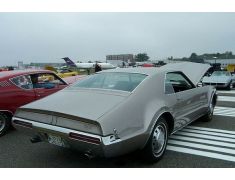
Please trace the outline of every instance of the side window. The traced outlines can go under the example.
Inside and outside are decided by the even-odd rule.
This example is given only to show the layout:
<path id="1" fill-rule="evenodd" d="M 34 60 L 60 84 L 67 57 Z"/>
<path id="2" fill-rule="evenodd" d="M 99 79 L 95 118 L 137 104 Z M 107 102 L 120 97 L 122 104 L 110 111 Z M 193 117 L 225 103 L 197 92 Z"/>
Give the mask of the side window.
<path id="1" fill-rule="evenodd" d="M 166 81 L 165 82 L 165 94 L 171 94 L 175 93 L 174 89 L 171 83 Z"/>
<path id="2" fill-rule="evenodd" d="M 63 81 L 53 74 L 47 73 L 40 73 L 38 74 L 32 74 L 31 77 L 32 82 L 33 86 L 33 88 L 41 88 L 50 89 L 54 88 L 59 85 L 65 85 L 65 83 Z"/>
<path id="3" fill-rule="evenodd" d="M 33 87 L 31 80 L 30 75 L 21 75 L 23 76 L 18 76 L 11 79 L 12 83 L 19 87 L 23 89 L 32 89 Z"/>
<path id="4" fill-rule="evenodd" d="M 182 73 L 178 72 L 170 72 L 172 73 L 167 73 L 165 83 L 165 93 L 168 94 L 173 93 L 172 91 L 172 87 L 175 93 L 176 91 L 176 93 L 182 91 L 188 90 L 194 88 L 194 87 L 185 77 Z"/>

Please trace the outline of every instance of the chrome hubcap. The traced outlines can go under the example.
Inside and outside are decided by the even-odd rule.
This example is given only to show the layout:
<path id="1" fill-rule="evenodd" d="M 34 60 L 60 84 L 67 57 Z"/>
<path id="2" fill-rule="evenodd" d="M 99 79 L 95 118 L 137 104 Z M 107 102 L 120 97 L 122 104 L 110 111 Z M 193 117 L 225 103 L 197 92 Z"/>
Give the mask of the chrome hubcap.
<path id="1" fill-rule="evenodd" d="M 153 133 L 152 144 L 152 148 L 154 155 L 157 155 L 161 152 L 165 145 L 166 137 L 166 129 L 161 123 L 159 126 L 158 124 Z"/>
<path id="2" fill-rule="evenodd" d="M 6 123 L 4 119 L 0 119 L 0 133 L 2 131 L 5 126 L 5 122 Z"/>

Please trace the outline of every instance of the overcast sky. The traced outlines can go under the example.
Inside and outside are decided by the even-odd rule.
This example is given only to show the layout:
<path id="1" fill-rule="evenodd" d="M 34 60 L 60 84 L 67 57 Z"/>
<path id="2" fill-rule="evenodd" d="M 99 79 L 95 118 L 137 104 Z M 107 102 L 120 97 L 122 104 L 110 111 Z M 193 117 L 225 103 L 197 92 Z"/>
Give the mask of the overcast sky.
<path id="1" fill-rule="evenodd" d="M 64 62 L 60 58 L 67 56 L 76 61 L 101 60 L 105 60 L 106 55 L 111 54 L 120 54 L 129 53 L 134 54 L 146 52 L 152 60 L 165 58 L 170 56 L 177 57 L 188 57 L 193 51 L 198 54 L 231 51 L 235 54 L 235 13 L 0 13 L 0 66 L 9 65 L 17 65 L 18 60 L 25 63 L 36 62 Z"/>

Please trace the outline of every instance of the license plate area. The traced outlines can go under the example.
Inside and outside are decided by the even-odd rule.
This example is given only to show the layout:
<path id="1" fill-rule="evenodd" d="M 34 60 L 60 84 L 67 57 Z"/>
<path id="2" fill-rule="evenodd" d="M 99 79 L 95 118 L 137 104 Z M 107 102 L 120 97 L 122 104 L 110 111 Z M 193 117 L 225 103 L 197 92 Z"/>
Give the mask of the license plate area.
<path id="1" fill-rule="evenodd" d="M 53 135 L 51 134 L 47 134 L 47 138 L 49 143 L 55 145 L 63 147 L 68 147 L 68 145 L 64 139 L 59 136 Z"/>

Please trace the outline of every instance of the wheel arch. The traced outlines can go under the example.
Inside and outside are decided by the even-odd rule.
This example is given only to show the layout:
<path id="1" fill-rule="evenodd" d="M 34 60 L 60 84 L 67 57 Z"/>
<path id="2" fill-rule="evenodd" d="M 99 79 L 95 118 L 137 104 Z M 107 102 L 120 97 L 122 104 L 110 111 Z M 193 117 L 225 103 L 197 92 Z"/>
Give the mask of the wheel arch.
<path id="1" fill-rule="evenodd" d="M 216 91 L 213 91 L 211 94 L 209 102 L 210 105 L 211 100 L 214 106 L 215 106 L 217 102 L 217 96 Z"/>
<path id="2" fill-rule="evenodd" d="M 149 131 L 148 136 L 145 143 L 144 142 L 144 146 L 141 148 L 144 148 L 149 140 L 150 137 L 152 132 L 155 125 L 162 116 L 166 121 L 168 126 L 169 134 L 171 134 L 173 132 L 174 128 L 174 118 L 170 112 L 168 111 L 164 111 L 162 112 L 156 117 L 154 117 L 155 121 L 151 124 L 149 130 L 148 129 L 148 133 Z"/>
<path id="3" fill-rule="evenodd" d="M 174 119 L 171 113 L 169 112 L 165 112 L 159 117 L 163 117 L 166 121 L 168 125 L 169 133 L 170 134 L 173 132 L 174 128 Z"/>
<path id="4" fill-rule="evenodd" d="M 0 113 L 6 115 L 10 120 L 13 116 L 13 113 L 11 111 L 7 110 L 0 110 Z"/>

